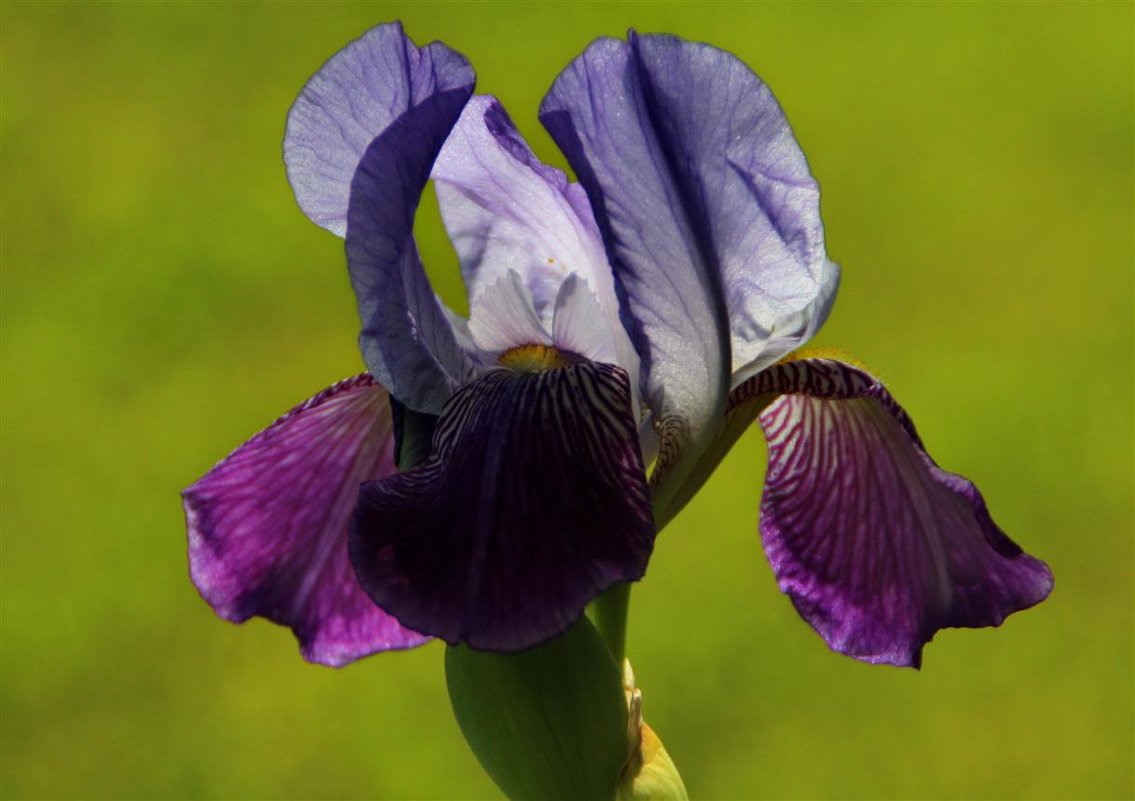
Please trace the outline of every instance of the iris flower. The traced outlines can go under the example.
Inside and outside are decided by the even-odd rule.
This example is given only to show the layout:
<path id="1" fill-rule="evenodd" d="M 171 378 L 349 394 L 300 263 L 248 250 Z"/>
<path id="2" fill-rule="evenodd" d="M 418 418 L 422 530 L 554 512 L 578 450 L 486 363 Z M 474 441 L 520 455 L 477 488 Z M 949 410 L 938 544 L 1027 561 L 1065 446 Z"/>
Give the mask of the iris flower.
<path id="1" fill-rule="evenodd" d="M 317 393 L 245 443 L 184 492 L 192 579 L 217 614 L 234 622 L 258 615 L 293 628 L 306 659 L 337 667 L 374 652 L 415 647 L 433 637 L 483 650 L 523 650 L 565 631 L 599 593 L 643 577 L 658 531 L 679 512 L 743 430 L 756 419 L 770 444 L 759 530 L 779 586 L 832 649 L 869 662 L 918 665 L 923 645 L 942 627 L 987 627 L 1044 599 L 1053 583 L 1046 564 L 1025 554 L 995 525 L 976 486 L 932 461 L 907 415 L 879 381 L 855 363 L 791 354 L 815 335 L 831 309 L 841 273 L 825 252 L 817 183 L 772 92 L 744 63 L 720 49 L 660 34 L 596 40 L 557 77 L 540 107 L 540 118 L 580 181 L 538 161 L 496 98 L 474 94 L 474 72 L 463 56 L 438 41 L 418 49 L 395 23 L 374 28 L 327 61 L 303 88 L 288 117 L 283 156 L 300 208 L 316 223 L 343 238 L 362 325 L 359 341 L 367 372 Z M 431 180 L 469 292 L 468 321 L 444 306 L 429 286 L 412 234 L 416 209 Z"/>

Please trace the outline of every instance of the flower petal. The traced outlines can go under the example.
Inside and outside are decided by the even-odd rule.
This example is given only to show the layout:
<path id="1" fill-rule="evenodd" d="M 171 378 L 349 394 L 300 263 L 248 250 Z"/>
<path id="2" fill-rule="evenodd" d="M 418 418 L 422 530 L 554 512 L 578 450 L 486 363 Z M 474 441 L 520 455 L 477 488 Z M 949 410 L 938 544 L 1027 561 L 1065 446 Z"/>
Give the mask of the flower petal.
<path id="1" fill-rule="evenodd" d="M 535 303 L 536 311 L 546 325 L 551 323 L 552 306 L 562 281 L 573 272 L 583 275 L 617 322 L 618 309 L 613 280 L 594 218 L 581 186 L 568 182 L 563 172 L 539 162 L 495 97 L 478 95 L 469 102 L 435 162 L 433 172 L 441 213 L 459 258 L 469 292 L 471 308 L 475 308 L 483 291 L 512 270 L 520 274 Z"/>
<path id="2" fill-rule="evenodd" d="M 609 334 L 606 324 L 607 318 L 598 300 L 585 280 L 577 273 L 573 273 L 562 284 L 555 301 L 553 321 L 553 341 L 557 349 L 584 357 L 590 361 L 610 363 L 622 363 L 621 353 Z"/>
<path id="3" fill-rule="evenodd" d="M 531 344 L 552 345 L 552 338 L 535 312 L 532 298 L 520 275 L 514 270 L 510 270 L 484 291 L 470 318 L 468 328 L 477 348 L 495 356 L 511 348 Z"/>
<path id="4" fill-rule="evenodd" d="M 368 146 L 351 183 L 346 244 L 349 270 L 362 322 L 359 344 L 369 370 L 397 399 L 414 410 L 437 415 L 450 395 L 470 376 L 472 366 L 455 333 L 446 312 L 431 289 L 420 262 L 413 238 L 414 215 L 435 158 L 473 90 L 473 74 L 466 68 L 463 80 L 434 81 L 432 94 L 414 96 L 416 104 L 404 110 Z M 380 76 L 381 80 L 398 80 L 398 73 Z"/>
<path id="5" fill-rule="evenodd" d="M 360 160 L 372 140 L 404 112 L 436 94 L 473 86 L 474 73 L 465 58 L 437 41 L 420 49 L 405 35 L 399 22 L 374 27 L 328 60 L 309 80 L 289 112 L 284 142 L 284 158 L 289 180 L 302 210 L 314 222 L 340 236 L 345 236 L 351 182 Z"/>
<path id="6" fill-rule="evenodd" d="M 729 334 L 721 280 L 701 229 L 705 223 L 691 205 L 695 201 L 679 181 L 668 144 L 655 124 L 655 108 L 635 53 L 626 42 L 602 38 L 595 42 L 558 77 L 541 105 L 541 120 L 564 152 L 590 198 L 627 311 L 633 321 L 628 327 L 644 366 L 646 397 L 660 426 L 681 439 L 670 448 L 686 449 L 721 413 L 729 387 Z"/>
<path id="7" fill-rule="evenodd" d="M 632 36 L 631 40 L 651 101 L 657 130 L 675 164 L 675 177 L 687 197 L 693 198 L 694 227 L 708 242 L 723 285 L 731 333 L 733 386 L 798 346 L 818 328 L 830 310 L 839 276 L 838 267 L 826 257 L 817 185 L 780 105 L 766 84 L 735 56 L 706 44 L 688 42 L 672 36 Z"/>
<path id="8" fill-rule="evenodd" d="M 239 623 L 257 614 L 294 630 L 306 660 L 337 667 L 378 651 L 415 647 L 429 639 L 405 628 L 375 605 L 359 586 L 347 557 L 347 531 L 360 483 L 393 474 L 391 419 L 387 393 L 367 374 L 334 385 L 300 405 L 248 441 L 182 493 L 188 525 L 190 573 L 201 594 L 221 617 Z"/>
<path id="9" fill-rule="evenodd" d="M 421 467 L 363 485 L 350 540 L 351 558 L 363 586 L 379 605 L 410 627 L 482 650 L 518 650 L 537 644 L 567 629 L 593 597 L 614 584 L 642 577 L 653 545 L 654 530 L 625 371 L 613 366 L 586 362 L 538 373 L 489 372 L 461 390 L 446 407 L 435 434 L 431 456 Z"/>
<path id="10" fill-rule="evenodd" d="M 827 359 L 809 359 L 779 364 L 759 374 L 734 395 L 737 403 L 773 392 L 782 395 L 761 411 L 759 420 L 769 442 L 769 462 L 761 510 L 761 535 L 778 582 L 801 614 L 835 650 L 868 662 L 919 666 L 922 646 L 941 628 L 997 626 L 1011 613 L 1038 604 L 1052 589 L 1052 574 L 1044 563 L 1022 552 L 994 523 L 977 488 L 965 478 L 942 470 L 927 454 L 908 416 L 874 377 L 855 367 Z"/>

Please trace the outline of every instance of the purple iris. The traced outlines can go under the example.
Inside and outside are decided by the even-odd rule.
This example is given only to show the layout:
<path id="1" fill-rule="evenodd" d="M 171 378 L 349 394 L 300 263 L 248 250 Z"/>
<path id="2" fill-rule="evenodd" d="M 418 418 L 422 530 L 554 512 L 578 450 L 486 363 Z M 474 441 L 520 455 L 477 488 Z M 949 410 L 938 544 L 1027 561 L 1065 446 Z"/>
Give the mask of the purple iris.
<path id="1" fill-rule="evenodd" d="M 338 383 L 295 408 L 227 457 L 185 492 L 192 579 L 219 615 L 238 622 L 256 614 L 293 628 L 308 660 L 338 666 L 378 651 L 412 647 L 434 637 L 484 650 L 522 650 L 562 632 L 607 588 L 643 577 L 656 535 L 695 492 L 743 429 L 756 418 L 770 442 L 760 530 L 781 588 L 833 649 L 867 661 L 917 666 L 923 645 L 942 627 L 999 625 L 1008 614 L 1040 602 L 1053 586 L 1047 565 L 1025 554 L 996 526 L 974 484 L 935 465 L 907 416 L 878 381 L 861 368 L 826 358 L 784 358 L 814 335 L 831 309 L 840 271 L 825 255 L 817 185 L 771 90 L 737 58 L 710 46 L 659 34 L 596 41 L 553 82 L 539 115 L 581 182 L 539 162 L 494 97 L 473 94 L 474 73 L 463 56 L 436 42 L 419 49 L 393 24 L 375 27 L 329 60 L 308 82 L 290 112 L 283 151 L 299 206 L 313 221 L 344 238 L 362 325 L 359 344 L 369 373 Z M 427 282 L 411 232 L 421 193 L 431 179 L 468 288 L 471 314 L 467 321 L 443 306 Z"/>

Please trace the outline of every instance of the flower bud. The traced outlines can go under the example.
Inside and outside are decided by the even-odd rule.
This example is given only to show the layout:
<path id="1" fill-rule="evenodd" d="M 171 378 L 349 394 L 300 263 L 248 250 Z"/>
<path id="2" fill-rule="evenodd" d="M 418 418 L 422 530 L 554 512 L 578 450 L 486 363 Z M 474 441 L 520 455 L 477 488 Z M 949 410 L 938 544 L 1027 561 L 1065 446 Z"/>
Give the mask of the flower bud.
<path id="1" fill-rule="evenodd" d="M 624 660 L 623 673 L 624 693 L 628 709 L 628 741 L 630 745 L 630 755 L 624 767 L 616 797 L 617 801 L 688 801 L 688 796 L 681 777 L 657 735 L 642 719 L 642 693 L 637 687 L 629 660 Z"/>

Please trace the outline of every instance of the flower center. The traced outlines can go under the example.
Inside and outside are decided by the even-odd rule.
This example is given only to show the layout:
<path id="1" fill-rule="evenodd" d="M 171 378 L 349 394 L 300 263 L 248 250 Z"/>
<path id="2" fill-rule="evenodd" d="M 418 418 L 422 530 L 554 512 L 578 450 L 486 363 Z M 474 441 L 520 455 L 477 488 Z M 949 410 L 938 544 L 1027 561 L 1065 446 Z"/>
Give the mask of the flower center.
<path id="1" fill-rule="evenodd" d="M 511 348 L 503 353 L 498 360 L 500 364 L 516 371 L 523 372 L 538 372 L 546 370 L 563 368 L 569 366 L 570 362 L 564 354 L 552 346 L 540 344 L 529 344 Z"/>

